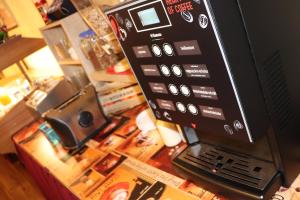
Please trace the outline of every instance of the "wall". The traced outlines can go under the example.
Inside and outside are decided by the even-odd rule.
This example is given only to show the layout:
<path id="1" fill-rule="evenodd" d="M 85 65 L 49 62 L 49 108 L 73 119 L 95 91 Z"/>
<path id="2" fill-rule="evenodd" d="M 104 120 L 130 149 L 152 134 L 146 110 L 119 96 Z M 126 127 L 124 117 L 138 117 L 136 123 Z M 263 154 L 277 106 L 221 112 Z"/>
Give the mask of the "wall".
<path id="1" fill-rule="evenodd" d="M 40 34 L 39 28 L 40 28 L 46 25 L 45 24 L 42 19 L 38 11 L 35 7 L 31 0 L 5 0 L 7 5 L 8 5 L 13 14 L 16 19 L 18 24 L 17 28 L 10 31 L 10 35 L 17 34 L 21 34 L 25 37 L 42 37 L 41 32 Z"/>
<path id="2" fill-rule="evenodd" d="M 42 27 L 46 25 L 43 20 L 35 6 L 31 0 L 4 0 L 9 7 L 17 21 L 18 27 L 10 31 L 8 35 L 20 34 L 25 37 L 37 37 L 42 38 L 42 35 L 39 30 Z M 40 50 L 26 59 L 26 63 L 28 64 L 30 68 L 37 70 L 41 75 L 62 75 L 62 72 L 54 57 L 48 47 L 47 47 Z M 15 65 L 7 70 L 3 71 L 6 76 L 10 76 L 16 73 L 20 73 Z"/>

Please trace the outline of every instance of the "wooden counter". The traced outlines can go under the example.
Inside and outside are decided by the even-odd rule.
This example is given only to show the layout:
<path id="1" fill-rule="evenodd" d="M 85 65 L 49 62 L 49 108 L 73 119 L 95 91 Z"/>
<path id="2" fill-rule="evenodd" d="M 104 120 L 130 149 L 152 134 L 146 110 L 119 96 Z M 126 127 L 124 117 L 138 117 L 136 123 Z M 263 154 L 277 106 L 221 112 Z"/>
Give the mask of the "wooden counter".
<path id="1" fill-rule="evenodd" d="M 18 131 L 22 129 L 22 128 L 36 120 L 38 117 L 35 113 L 31 112 L 27 107 L 24 100 L 21 100 L 15 105 L 2 117 L 0 117 L 0 154 L 14 153 L 15 149 L 13 144 L 11 140 L 12 136 Z"/>
<path id="2" fill-rule="evenodd" d="M 224 199 L 189 182 L 179 177 L 173 169 L 171 163 L 171 158 L 185 148 L 185 144 L 181 144 L 173 148 L 168 148 L 160 145 L 159 139 L 153 143 L 155 147 L 149 147 L 144 146 L 139 148 L 135 146 L 130 147 L 132 143 L 138 136 L 135 123 L 135 116 L 139 113 L 141 109 L 131 110 L 123 115 L 130 118 L 124 126 L 118 129 L 111 135 L 104 139 L 96 137 L 88 142 L 86 148 L 75 154 L 71 154 L 59 146 L 54 147 L 47 139 L 42 132 L 37 131 L 41 122 L 37 122 L 15 135 L 13 139 L 21 160 L 37 182 L 47 199 L 52 200 L 56 199 L 68 200 L 85 199 L 92 200 L 96 199 L 109 200 L 109 198 L 104 198 L 106 192 L 112 190 L 109 184 L 115 181 L 122 183 L 128 179 L 135 180 L 136 184 L 143 180 L 142 183 L 146 181 L 149 185 L 162 184 L 166 185 L 166 191 L 172 191 L 173 197 L 169 198 L 173 200 L 182 199 L 187 200 L 191 199 L 214 200 Z M 300 199 L 297 195 L 297 185 L 300 186 L 300 178 L 298 178 L 289 190 L 286 189 L 276 194 L 277 197 L 296 200 Z M 154 130 L 153 135 L 157 134 Z"/>
<path id="3" fill-rule="evenodd" d="M 167 165 L 157 165 L 161 158 L 169 161 L 179 148 L 165 148 L 157 131 L 152 132 L 156 141 L 154 147 L 149 148 L 145 146 L 138 148 L 135 145 L 131 146 L 135 141 L 138 136 L 135 123 L 135 117 L 138 112 L 131 111 L 127 116 L 131 116 L 125 125 L 103 140 L 96 137 L 94 140 L 89 141 L 87 147 L 78 154 L 72 155 L 68 152 L 59 146 L 55 147 L 50 143 L 42 132 L 37 131 L 41 122 L 37 122 L 25 129 L 21 131 L 13 137 L 20 159 L 25 165 L 29 172 L 31 173 L 45 195 L 49 199 L 94 199 L 91 197 L 98 194 L 94 192 L 113 174 L 115 170 L 121 170 L 119 166 L 113 171 L 100 171 L 98 181 L 94 181 L 92 188 L 85 191 L 81 188 L 76 186 L 76 182 L 82 180 L 83 175 L 102 166 L 98 163 L 105 162 L 106 157 L 114 158 L 118 157 L 122 158 L 122 166 L 125 165 L 133 171 L 153 179 L 161 182 L 175 189 L 179 195 L 187 195 L 183 198 L 192 200 L 197 198 L 179 189 L 183 185 L 188 185 L 185 180 L 174 175 L 176 173 L 170 169 L 170 163 L 164 163 Z M 214 199 L 215 195 L 198 187 L 193 186 L 196 195 L 205 197 L 206 200 L 210 200 Z M 123 142 L 118 142 L 108 148 L 107 146 L 109 137 L 118 139 Z M 159 167 L 163 170 L 161 170 L 155 167 Z"/>

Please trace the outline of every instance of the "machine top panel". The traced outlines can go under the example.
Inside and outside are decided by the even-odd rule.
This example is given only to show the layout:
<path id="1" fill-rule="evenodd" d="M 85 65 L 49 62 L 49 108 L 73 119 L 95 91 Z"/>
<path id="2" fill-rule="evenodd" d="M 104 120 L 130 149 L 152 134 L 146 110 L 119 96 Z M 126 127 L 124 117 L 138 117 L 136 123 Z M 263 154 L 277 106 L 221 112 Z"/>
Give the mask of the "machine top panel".
<path id="1" fill-rule="evenodd" d="M 193 128 L 201 132 L 226 135 L 230 138 L 246 141 L 254 142 L 249 129 L 243 108 L 228 61 L 214 19 L 213 13 L 207 0 L 141 0 L 127 3 L 106 12 L 116 35 L 119 39 L 123 49 L 131 65 L 137 79 L 157 119 L 175 123 Z"/>

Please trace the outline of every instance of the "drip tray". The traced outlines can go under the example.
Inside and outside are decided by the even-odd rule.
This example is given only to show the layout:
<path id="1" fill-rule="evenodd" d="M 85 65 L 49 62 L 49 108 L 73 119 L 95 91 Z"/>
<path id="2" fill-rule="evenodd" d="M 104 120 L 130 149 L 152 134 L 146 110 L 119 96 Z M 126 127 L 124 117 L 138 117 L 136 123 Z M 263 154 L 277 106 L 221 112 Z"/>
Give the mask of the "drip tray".
<path id="1" fill-rule="evenodd" d="M 197 145 L 190 146 L 172 161 L 176 169 L 182 174 L 187 176 L 187 178 L 200 182 L 203 187 L 207 189 L 227 196 L 229 195 L 236 199 L 237 197 L 246 199 L 247 195 L 251 199 L 260 199 L 266 195 L 272 195 L 280 186 L 280 177 L 278 172 L 272 163 L 241 155 L 232 153 L 207 144 L 195 144 Z"/>

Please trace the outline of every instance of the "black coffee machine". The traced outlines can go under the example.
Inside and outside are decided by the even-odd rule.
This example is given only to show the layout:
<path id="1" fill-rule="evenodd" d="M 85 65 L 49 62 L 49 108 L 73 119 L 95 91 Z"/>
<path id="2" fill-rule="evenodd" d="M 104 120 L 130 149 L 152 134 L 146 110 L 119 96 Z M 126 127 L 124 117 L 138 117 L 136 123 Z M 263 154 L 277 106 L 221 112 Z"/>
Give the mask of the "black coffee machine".
<path id="1" fill-rule="evenodd" d="M 149 103 L 157 119 L 180 124 L 185 133 L 189 146 L 173 160 L 174 167 L 183 175 L 199 183 L 207 189 L 233 199 L 270 199 L 281 184 L 288 186 L 300 172 L 300 129 L 299 125 L 300 101 L 300 32 L 299 19 L 300 1 L 256 0 L 139 0 L 128 2 L 106 11 L 107 15 Z"/>

